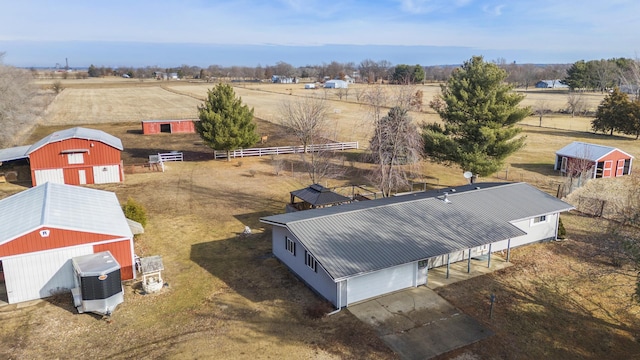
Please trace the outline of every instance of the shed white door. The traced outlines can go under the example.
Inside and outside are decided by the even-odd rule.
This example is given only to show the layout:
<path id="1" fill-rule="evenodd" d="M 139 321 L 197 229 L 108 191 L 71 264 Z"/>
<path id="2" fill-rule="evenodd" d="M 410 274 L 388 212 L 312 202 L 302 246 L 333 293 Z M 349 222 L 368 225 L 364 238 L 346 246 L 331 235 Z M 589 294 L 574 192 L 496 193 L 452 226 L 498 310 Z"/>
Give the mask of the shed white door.
<path id="1" fill-rule="evenodd" d="M 64 176 L 63 169 L 48 169 L 44 170 L 36 170 L 35 173 L 36 185 L 40 185 L 49 182 L 61 184 L 64 184 Z"/>
<path id="2" fill-rule="evenodd" d="M 415 262 L 382 270 L 373 273 L 347 279 L 347 305 L 381 295 L 406 288 L 414 286 L 416 267 Z"/>
<path id="3" fill-rule="evenodd" d="M 59 292 L 71 289 L 74 285 L 74 278 L 71 258 L 93 253 L 93 246 L 80 246 L 78 247 L 68 248 L 13 257 L 2 260 L 8 300 L 9 303 L 15 303 L 47 297 Z"/>
<path id="4" fill-rule="evenodd" d="M 104 166 L 93 166 L 94 182 L 96 184 L 113 183 L 120 182 L 120 169 L 118 165 L 108 165 Z"/>

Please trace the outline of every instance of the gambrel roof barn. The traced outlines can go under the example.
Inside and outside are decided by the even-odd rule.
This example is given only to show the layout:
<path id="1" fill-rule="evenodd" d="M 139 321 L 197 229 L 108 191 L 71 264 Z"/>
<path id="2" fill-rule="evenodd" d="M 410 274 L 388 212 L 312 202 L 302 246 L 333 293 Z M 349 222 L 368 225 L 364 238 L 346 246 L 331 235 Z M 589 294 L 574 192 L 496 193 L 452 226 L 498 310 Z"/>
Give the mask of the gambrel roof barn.
<path id="1" fill-rule="evenodd" d="M 121 140 L 103 131 L 79 127 L 75 127 L 52 133 L 32 145 L 0 150 L 0 162 L 28 158 L 31 170 L 32 185 L 35 186 L 47 182 L 51 182 L 78 185 L 122 182 L 124 178 L 121 154 L 123 147 Z"/>

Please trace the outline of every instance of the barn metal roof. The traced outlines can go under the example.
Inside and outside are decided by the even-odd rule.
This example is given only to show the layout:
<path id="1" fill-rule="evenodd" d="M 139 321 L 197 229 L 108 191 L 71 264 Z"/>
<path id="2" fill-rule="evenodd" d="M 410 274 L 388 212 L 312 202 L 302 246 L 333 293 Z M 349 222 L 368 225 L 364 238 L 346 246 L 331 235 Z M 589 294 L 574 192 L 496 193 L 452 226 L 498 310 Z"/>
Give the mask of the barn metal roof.
<path id="1" fill-rule="evenodd" d="M 70 185 L 50 183 L 43 184 L 29 189 L 0 200 L 0 245 L 41 227 L 47 227 L 78 231 L 112 235 L 122 237 L 133 237 L 116 195 L 111 192 Z"/>
<path id="2" fill-rule="evenodd" d="M 299 198 L 306 202 L 311 204 L 315 206 L 320 206 L 325 205 L 342 203 L 352 201 L 349 197 L 344 196 L 335 192 L 331 191 L 331 189 L 325 187 L 319 184 L 313 184 L 306 188 L 294 191 L 293 190 L 290 194 Z"/>
<path id="3" fill-rule="evenodd" d="M 526 234 L 511 222 L 573 209 L 572 206 L 525 183 L 475 184 L 447 190 L 446 201 L 443 191 L 434 191 L 355 203 L 326 208 L 276 215 L 262 218 L 263 222 L 286 227 L 326 270 L 336 280 L 393 266 L 449 253 L 519 236 Z"/>
<path id="4" fill-rule="evenodd" d="M 28 149 L 27 154 L 29 154 L 47 144 L 74 138 L 98 141 L 113 147 L 119 150 L 123 150 L 123 146 L 120 139 L 101 130 L 91 129 L 79 127 L 75 127 L 55 132 L 45 137 L 34 144 Z"/>
<path id="5" fill-rule="evenodd" d="M 3 149 L 0 149 L 0 162 L 4 162 L 9 161 L 28 158 L 27 152 L 32 145 L 27 145 L 25 146 L 21 146 Z"/>
<path id="6" fill-rule="evenodd" d="M 557 155 L 592 161 L 597 161 L 612 152 L 617 150 L 633 159 L 633 156 L 617 148 L 613 147 L 576 141 L 564 147 L 556 152 Z"/>

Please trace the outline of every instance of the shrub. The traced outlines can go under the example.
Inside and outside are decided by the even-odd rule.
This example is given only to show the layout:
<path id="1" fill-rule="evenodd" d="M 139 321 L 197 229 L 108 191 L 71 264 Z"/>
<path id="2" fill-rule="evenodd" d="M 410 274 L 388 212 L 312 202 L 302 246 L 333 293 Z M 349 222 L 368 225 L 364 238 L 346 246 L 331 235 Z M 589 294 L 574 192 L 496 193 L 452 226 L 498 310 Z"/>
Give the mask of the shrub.
<path id="1" fill-rule="evenodd" d="M 146 209 L 140 204 L 136 202 L 131 198 L 128 198 L 126 204 L 122 206 L 122 208 L 126 218 L 140 223 L 143 227 L 146 226 L 147 219 L 146 216 Z"/>
<path id="2" fill-rule="evenodd" d="M 560 217 L 558 224 L 558 231 L 557 238 L 560 239 L 565 239 L 566 237 L 566 230 L 562 222 L 562 220 Z"/>

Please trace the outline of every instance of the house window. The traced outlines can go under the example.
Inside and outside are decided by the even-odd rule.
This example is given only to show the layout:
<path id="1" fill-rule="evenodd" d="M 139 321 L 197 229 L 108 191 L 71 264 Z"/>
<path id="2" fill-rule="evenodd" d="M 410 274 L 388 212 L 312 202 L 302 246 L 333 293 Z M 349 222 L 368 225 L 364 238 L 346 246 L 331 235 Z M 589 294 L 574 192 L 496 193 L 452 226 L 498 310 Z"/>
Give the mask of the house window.
<path id="1" fill-rule="evenodd" d="M 315 272 L 317 272 L 317 262 L 315 259 L 309 252 L 305 251 L 305 264 Z"/>
<path id="2" fill-rule="evenodd" d="M 286 237 L 285 246 L 287 250 L 288 251 L 293 255 L 295 256 L 295 244 L 294 240 L 290 239 L 291 238 Z"/>
<path id="3" fill-rule="evenodd" d="M 84 162 L 84 158 L 83 153 L 69 153 L 68 155 L 67 153 L 68 163 L 71 164 L 83 164 Z"/>
<path id="4" fill-rule="evenodd" d="M 532 224 L 536 224 L 543 223 L 547 222 L 547 216 L 545 215 L 541 215 L 543 216 L 539 216 L 532 219 Z"/>

